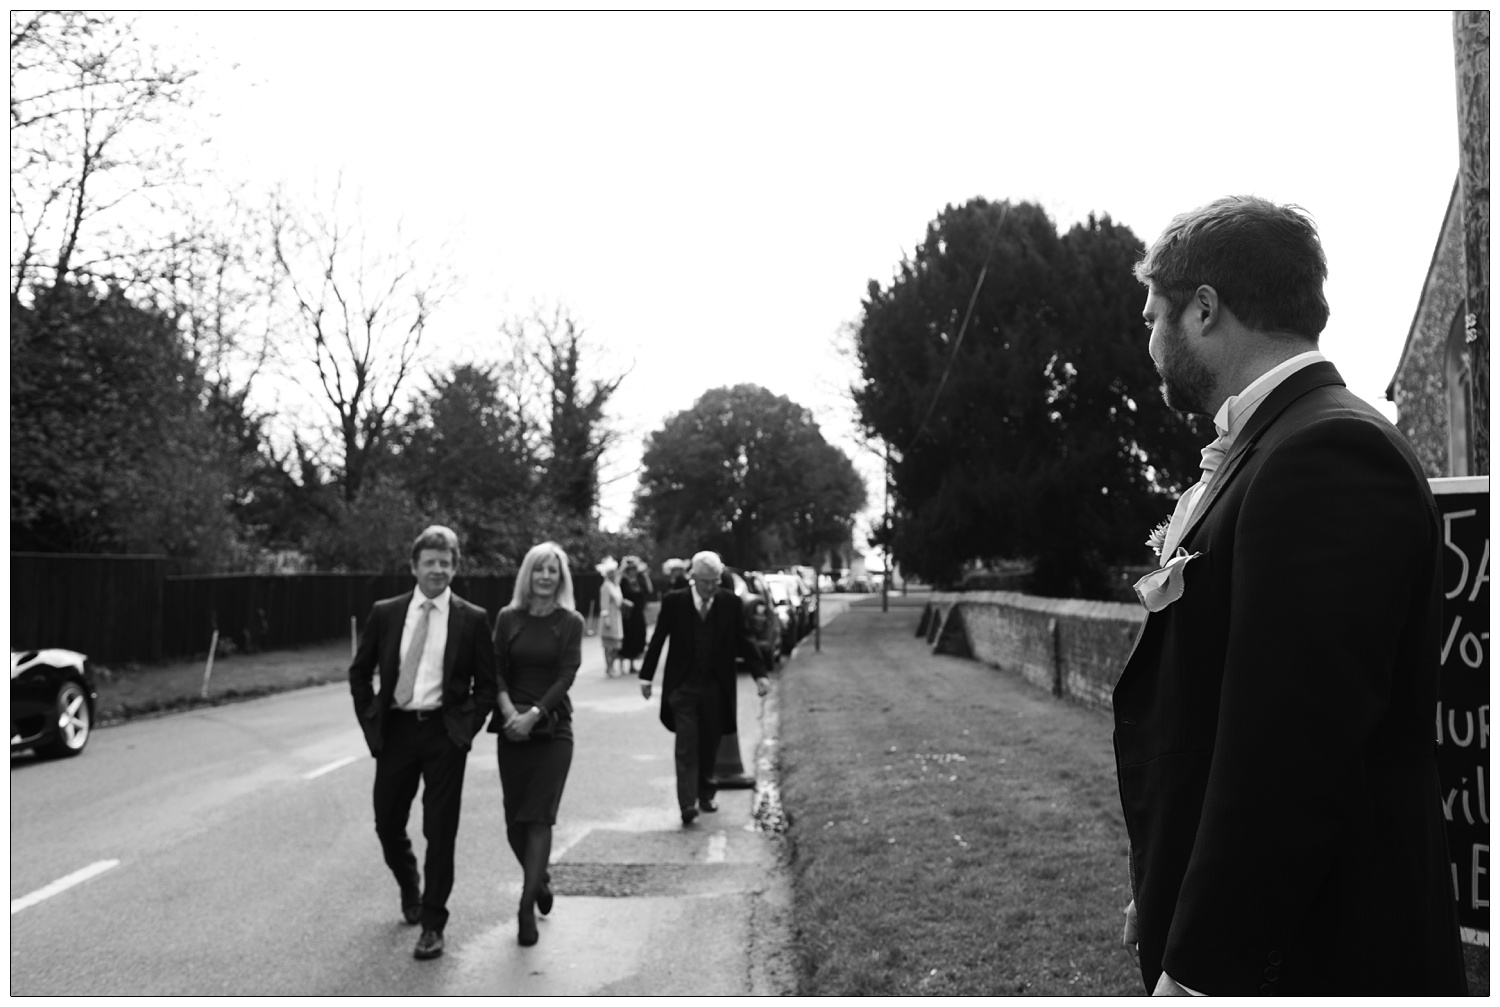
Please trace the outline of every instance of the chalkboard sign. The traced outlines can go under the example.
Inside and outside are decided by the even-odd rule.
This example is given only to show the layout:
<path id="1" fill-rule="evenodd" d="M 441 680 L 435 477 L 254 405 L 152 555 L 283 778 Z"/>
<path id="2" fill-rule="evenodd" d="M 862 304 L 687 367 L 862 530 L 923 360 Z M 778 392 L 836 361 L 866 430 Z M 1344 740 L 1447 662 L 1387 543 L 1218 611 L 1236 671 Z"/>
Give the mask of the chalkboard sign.
<path id="1" fill-rule="evenodd" d="M 1489 739 L 1489 478 L 1434 478 L 1431 483 L 1442 519 L 1444 608 L 1441 638 L 1441 679 L 1436 721 L 1437 751 L 1453 883 L 1463 938 L 1467 943 L 1489 945 L 1488 743 Z"/>

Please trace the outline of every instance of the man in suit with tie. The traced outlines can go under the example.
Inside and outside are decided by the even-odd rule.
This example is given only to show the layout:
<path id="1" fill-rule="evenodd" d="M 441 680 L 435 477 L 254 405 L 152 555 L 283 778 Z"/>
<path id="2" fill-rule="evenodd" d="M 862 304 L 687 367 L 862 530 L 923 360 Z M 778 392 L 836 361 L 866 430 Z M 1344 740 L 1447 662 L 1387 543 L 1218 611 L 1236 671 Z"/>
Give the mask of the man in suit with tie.
<path id="1" fill-rule="evenodd" d="M 1175 218 L 1135 270 L 1148 289 L 1144 315 L 1169 406 L 1213 418 L 1219 436 L 1203 453 L 1204 478 L 1182 497 L 1165 536 L 1162 569 L 1137 585 L 1149 613 L 1113 695 L 1118 780 L 1129 838 L 1132 890 L 1124 940 L 1139 956 L 1145 988 L 1159 994 L 1451 994 L 1466 988 L 1433 747 L 1439 652 L 1441 528 L 1431 492 L 1409 444 L 1381 414 L 1352 393 L 1316 347 L 1329 314 L 1322 288 L 1328 270 L 1315 225 L 1301 210 L 1254 197 L 1227 197 Z"/>
<path id="2" fill-rule="evenodd" d="M 758 695 L 765 696 L 770 684 L 756 647 L 745 626 L 739 597 L 720 585 L 725 565 L 716 553 L 704 551 L 694 556 L 689 569 L 689 587 L 665 593 L 640 675 L 643 696 L 650 700 L 653 680 L 663 644 L 671 640 L 664 675 L 660 720 L 675 736 L 674 750 L 678 801 L 683 825 L 691 825 L 701 812 L 717 812 L 712 778 L 722 736 L 737 732 L 736 705 L 737 688 L 736 655 L 743 656 L 756 681 Z"/>
<path id="3" fill-rule="evenodd" d="M 425 960 L 442 955 L 447 900 L 452 888 L 464 772 L 473 737 L 481 730 L 497 699 L 498 686 L 486 611 L 459 598 L 449 586 L 460 557 L 457 535 L 446 527 L 430 526 L 413 543 L 411 565 L 417 590 L 376 603 L 365 625 L 349 673 L 355 711 L 376 765 L 373 793 L 376 830 L 386 862 L 397 880 L 405 922 L 423 926 L 413 956 Z M 423 888 L 407 831 L 409 812 L 420 782 L 423 787 L 423 833 L 427 843 Z M 379 669 L 380 691 L 374 692 L 372 677 Z"/>

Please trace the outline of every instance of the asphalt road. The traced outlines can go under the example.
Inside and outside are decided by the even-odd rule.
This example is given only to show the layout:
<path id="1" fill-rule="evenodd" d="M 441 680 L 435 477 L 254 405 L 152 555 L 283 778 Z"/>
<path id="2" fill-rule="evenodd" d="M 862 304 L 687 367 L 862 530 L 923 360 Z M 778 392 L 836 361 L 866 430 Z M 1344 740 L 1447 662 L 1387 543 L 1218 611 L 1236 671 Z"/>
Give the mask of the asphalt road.
<path id="1" fill-rule="evenodd" d="M 586 637 L 583 666 L 573 692 L 577 748 L 555 835 L 553 878 L 558 900 L 536 946 L 522 949 L 515 940 L 521 873 L 505 844 L 494 736 L 482 733 L 469 760 L 445 956 L 423 963 L 410 956 L 419 930 L 401 923 L 396 887 L 381 859 L 369 801 L 375 765 L 362 744 L 346 687 L 332 685 L 98 730 L 81 758 L 56 762 L 11 758 L 11 994 L 20 995 L 782 994 L 792 991 L 787 936 L 789 899 L 772 838 L 753 824 L 754 789 L 722 790 L 719 811 L 685 830 L 676 813 L 670 736 L 657 720 L 658 700 L 643 701 L 635 679 L 605 679 L 599 639 Z M 763 703 L 746 674 L 739 683 L 741 764 L 766 787 L 772 736 L 762 745 L 762 719 L 774 732 L 776 690 Z M 410 830 L 421 858 L 420 800 Z M 829 598 L 824 620 L 842 607 Z"/>

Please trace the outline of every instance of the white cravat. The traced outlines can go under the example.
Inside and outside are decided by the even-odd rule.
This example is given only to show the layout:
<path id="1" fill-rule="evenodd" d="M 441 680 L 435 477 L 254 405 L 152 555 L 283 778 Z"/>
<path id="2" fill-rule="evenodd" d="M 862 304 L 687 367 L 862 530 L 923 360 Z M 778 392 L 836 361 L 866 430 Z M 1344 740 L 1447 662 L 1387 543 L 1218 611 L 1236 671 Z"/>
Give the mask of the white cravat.
<path id="1" fill-rule="evenodd" d="M 1212 476 L 1223 463 L 1239 433 L 1260 403 L 1285 379 L 1304 367 L 1327 360 L 1319 351 L 1307 351 L 1287 359 L 1260 376 L 1237 395 L 1228 397 L 1214 416 L 1214 425 L 1218 436 L 1201 451 L 1201 479 L 1182 494 L 1174 511 L 1164 538 L 1161 560 L 1164 565 L 1171 559 L 1192 522 L 1192 518 Z"/>
<path id="2" fill-rule="evenodd" d="M 1228 431 L 1220 430 L 1219 435 L 1201 451 L 1201 473 L 1199 481 L 1182 494 L 1173 513 L 1165 536 L 1161 556 L 1163 564 L 1173 556 L 1190 523 L 1193 512 L 1206 490 L 1208 482 L 1227 456 L 1231 442 Z"/>

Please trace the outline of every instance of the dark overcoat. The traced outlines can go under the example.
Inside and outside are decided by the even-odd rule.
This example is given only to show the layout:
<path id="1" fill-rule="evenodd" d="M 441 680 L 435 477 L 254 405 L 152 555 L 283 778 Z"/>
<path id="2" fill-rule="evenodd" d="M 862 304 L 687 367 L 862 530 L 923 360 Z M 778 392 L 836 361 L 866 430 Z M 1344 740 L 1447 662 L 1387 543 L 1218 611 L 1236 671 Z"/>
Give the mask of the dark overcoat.
<path id="1" fill-rule="evenodd" d="M 1118 780 L 1128 831 L 1142 975 L 1148 991 L 1164 969 L 1175 981 L 1204 994 L 1452 994 L 1465 988 L 1435 755 L 1433 719 L 1438 688 L 1441 527 L 1431 490 L 1408 443 L 1384 417 L 1347 390 L 1333 365 L 1320 361 L 1289 376 L 1255 409 L 1208 488 L 1182 543 L 1189 554 L 1182 597 L 1148 617 L 1113 695 Z"/>
<path id="2" fill-rule="evenodd" d="M 480 731 L 497 700 L 497 679 L 486 611 L 452 594 L 443 662 L 442 715 L 447 733 L 457 746 L 469 750 L 474 736 Z M 414 592 L 376 602 L 364 626 L 348 673 L 355 711 L 372 756 L 381 750 L 386 716 L 391 707 L 400 667 L 400 645 L 405 619 Z M 375 692 L 373 678 L 377 669 L 380 674 L 381 690 Z"/>
<path id="3" fill-rule="evenodd" d="M 662 683 L 660 718 L 666 729 L 675 731 L 675 724 L 668 697 L 691 678 L 695 653 L 694 636 L 699 619 L 692 589 L 670 590 L 664 596 L 640 674 L 641 679 L 650 682 L 654 677 L 663 645 L 670 639 Z M 737 681 L 736 656 L 743 657 L 756 680 L 767 678 L 758 649 L 744 624 L 741 600 L 732 591 L 721 588 L 715 594 L 708 617 L 713 629 L 711 665 L 713 680 L 718 684 L 725 733 L 735 733 Z"/>

